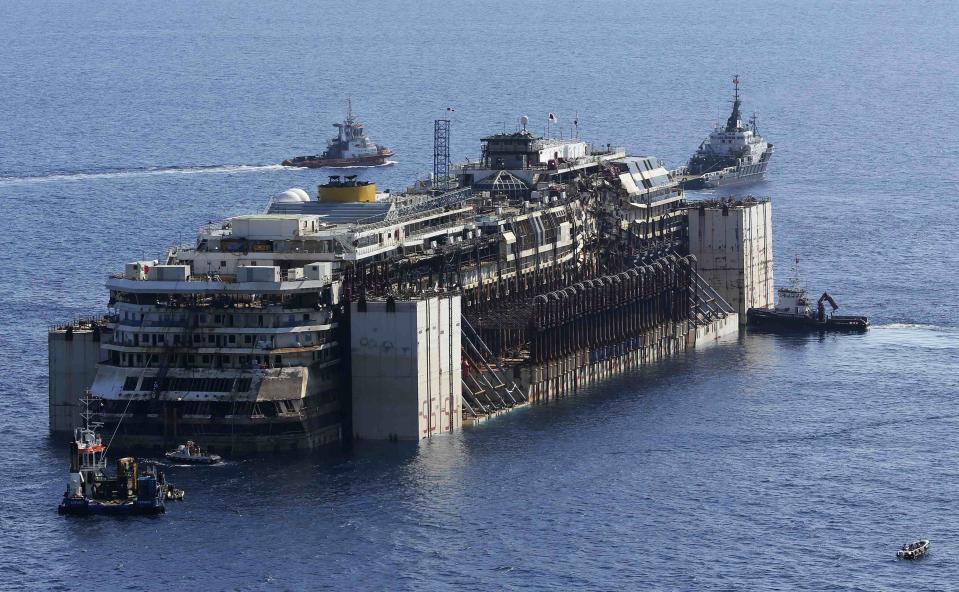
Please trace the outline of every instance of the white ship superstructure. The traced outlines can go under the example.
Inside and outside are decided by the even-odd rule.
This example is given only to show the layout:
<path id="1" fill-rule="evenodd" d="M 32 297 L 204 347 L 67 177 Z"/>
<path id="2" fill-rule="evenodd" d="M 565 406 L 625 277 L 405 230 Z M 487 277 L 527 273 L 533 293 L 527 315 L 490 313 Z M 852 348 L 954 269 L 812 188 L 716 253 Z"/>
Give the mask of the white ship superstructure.
<path id="1" fill-rule="evenodd" d="M 701 144 L 687 165 L 687 174 L 697 178 L 690 181 L 687 187 L 712 187 L 735 182 L 760 179 L 764 175 L 773 152 L 773 147 L 758 133 L 755 114 L 747 127 L 744 123 L 740 112 L 741 102 L 739 94 L 739 77 L 734 78 L 735 92 L 732 112 L 724 125 L 718 125 Z"/>
<path id="2" fill-rule="evenodd" d="M 338 129 L 338 136 L 327 141 L 327 153 L 334 157 L 347 159 L 379 156 L 383 148 L 371 140 L 364 130 L 364 125 L 353 114 L 350 102 L 346 119 L 341 123 L 332 124 Z"/>
<path id="3" fill-rule="evenodd" d="M 516 132 L 496 134 L 483 138 L 481 157 L 477 162 L 465 162 L 453 166 L 451 172 L 459 178 L 461 184 L 471 186 L 480 191 L 510 190 L 510 194 L 524 191 L 528 193 L 537 189 L 537 184 L 543 181 L 564 181 L 596 170 L 598 165 L 627 156 L 622 148 L 593 149 L 587 142 L 577 138 L 562 139 L 537 137 L 525 128 Z"/>

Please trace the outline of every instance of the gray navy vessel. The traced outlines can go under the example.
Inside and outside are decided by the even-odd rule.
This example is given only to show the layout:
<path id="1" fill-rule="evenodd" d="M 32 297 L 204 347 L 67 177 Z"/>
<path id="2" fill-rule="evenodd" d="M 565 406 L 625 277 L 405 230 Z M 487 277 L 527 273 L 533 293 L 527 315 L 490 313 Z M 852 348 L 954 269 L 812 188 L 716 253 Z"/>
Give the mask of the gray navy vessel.
<path id="1" fill-rule="evenodd" d="M 683 183 L 684 188 L 689 189 L 713 188 L 728 184 L 760 180 L 764 175 L 773 152 L 773 146 L 758 134 L 755 114 L 747 126 L 743 124 L 740 111 L 739 76 L 733 78 L 735 90 L 732 113 L 727 120 L 725 126 L 718 125 L 701 144 L 686 166 L 686 179 Z"/>

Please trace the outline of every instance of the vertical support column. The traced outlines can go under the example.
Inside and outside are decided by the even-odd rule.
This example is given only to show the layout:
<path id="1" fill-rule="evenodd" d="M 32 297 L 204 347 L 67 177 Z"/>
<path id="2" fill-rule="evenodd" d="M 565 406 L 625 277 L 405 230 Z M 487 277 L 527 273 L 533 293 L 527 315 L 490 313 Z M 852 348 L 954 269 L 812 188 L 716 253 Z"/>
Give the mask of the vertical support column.
<path id="1" fill-rule="evenodd" d="M 433 160 L 434 188 L 444 191 L 449 189 L 449 170 L 450 160 L 449 151 L 450 129 L 450 120 L 446 119 L 439 119 L 434 121 L 434 149 Z"/>

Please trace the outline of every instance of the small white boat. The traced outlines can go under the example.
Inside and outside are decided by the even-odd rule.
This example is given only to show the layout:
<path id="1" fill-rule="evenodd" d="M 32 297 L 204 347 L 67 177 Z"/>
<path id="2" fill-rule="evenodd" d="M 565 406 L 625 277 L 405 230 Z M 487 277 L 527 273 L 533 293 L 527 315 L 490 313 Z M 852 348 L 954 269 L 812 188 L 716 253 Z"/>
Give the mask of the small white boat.
<path id="1" fill-rule="evenodd" d="M 926 539 L 922 539 L 915 542 L 902 546 L 897 552 L 897 558 L 904 559 L 917 559 L 927 554 L 930 548 L 930 541 Z"/>
<path id="2" fill-rule="evenodd" d="M 177 449 L 166 453 L 165 456 L 168 460 L 179 463 L 192 464 L 203 464 L 208 465 L 220 463 L 222 459 L 219 455 L 207 453 L 192 441 L 188 441 L 178 446 Z"/>

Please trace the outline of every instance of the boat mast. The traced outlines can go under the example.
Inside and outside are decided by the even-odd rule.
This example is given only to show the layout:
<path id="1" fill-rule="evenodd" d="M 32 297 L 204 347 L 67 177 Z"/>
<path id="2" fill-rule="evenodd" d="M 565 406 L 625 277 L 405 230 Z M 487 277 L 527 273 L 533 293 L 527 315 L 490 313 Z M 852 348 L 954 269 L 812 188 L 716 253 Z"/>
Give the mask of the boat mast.
<path id="1" fill-rule="evenodd" d="M 792 276 L 790 279 L 790 283 L 792 288 L 797 290 L 801 288 L 799 270 L 800 258 L 797 254 L 794 259 L 794 262 L 792 272 Z"/>
<path id="2" fill-rule="evenodd" d="M 83 406 L 80 415 L 83 420 L 83 431 L 92 432 L 103 426 L 102 422 L 93 421 L 97 412 L 91 410 L 90 406 L 94 399 L 90 390 L 86 388 L 80 401 Z"/>
<path id="3" fill-rule="evenodd" d="M 735 75 L 733 80 L 734 86 L 734 101 L 733 110 L 729 118 L 728 118 L 725 131 L 730 132 L 739 131 L 742 127 L 740 110 L 741 102 L 739 92 L 739 88 L 740 80 L 738 74 Z"/>

